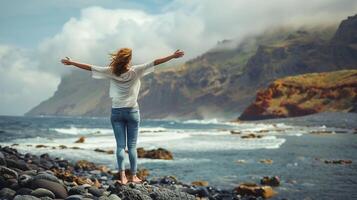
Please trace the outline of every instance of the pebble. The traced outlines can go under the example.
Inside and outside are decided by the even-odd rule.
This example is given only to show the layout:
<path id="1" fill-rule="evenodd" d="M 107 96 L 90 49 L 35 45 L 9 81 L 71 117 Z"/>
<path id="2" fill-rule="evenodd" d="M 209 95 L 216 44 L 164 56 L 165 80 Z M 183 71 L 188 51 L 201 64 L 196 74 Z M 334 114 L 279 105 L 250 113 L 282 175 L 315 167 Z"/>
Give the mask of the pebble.
<path id="1" fill-rule="evenodd" d="M 39 197 L 39 198 L 42 197 L 46 197 L 46 196 L 51 198 L 54 199 L 55 197 L 54 193 L 49 190 L 42 188 L 38 188 L 34 190 L 31 193 L 32 196 Z"/>

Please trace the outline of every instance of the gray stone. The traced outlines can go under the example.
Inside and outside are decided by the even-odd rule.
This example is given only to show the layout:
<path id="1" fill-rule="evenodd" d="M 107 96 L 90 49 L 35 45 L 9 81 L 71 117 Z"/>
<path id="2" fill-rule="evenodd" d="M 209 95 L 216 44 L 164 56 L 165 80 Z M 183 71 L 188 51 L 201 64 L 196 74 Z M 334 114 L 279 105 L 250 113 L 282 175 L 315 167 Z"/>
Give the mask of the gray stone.
<path id="1" fill-rule="evenodd" d="M 158 200 L 164 200 L 168 199 L 173 200 L 195 200 L 195 196 L 189 194 L 184 192 L 169 190 L 171 189 L 161 188 L 156 188 L 150 193 L 150 197 L 153 199 Z"/>
<path id="2" fill-rule="evenodd" d="M 26 186 L 33 180 L 32 176 L 26 174 L 22 174 L 18 179 L 19 185 L 22 186 Z"/>
<path id="3" fill-rule="evenodd" d="M 44 197 L 46 196 L 52 198 L 52 199 L 56 197 L 55 196 L 54 193 L 47 189 L 43 188 L 39 188 L 35 189 L 35 190 L 31 192 L 31 195 L 35 196 L 41 198 L 39 197 Z"/>
<path id="4" fill-rule="evenodd" d="M 41 200 L 41 199 L 31 195 L 16 195 L 14 199 L 12 200 Z"/>
<path id="5" fill-rule="evenodd" d="M 0 154 L 0 165 L 2 165 L 6 166 L 6 160 L 4 155 L 1 151 Z"/>
<path id="6" fill-rule="evenodd" d="M 97 187 L 91 186 L 93 187 L 88 188 L 88 192 L 97 197 L 102 196 L 104 192 L 104 190 L 102 189 L 98 189 Z"/>
<path id="7" fill-rule="evenodd" d="M 5 178 L 6 179 L 8 179 L 13 178 L 18 179 L 18 173 L 14 170 L 11 169 L 4 166 L 0 166 L 0 172 L 1 176 Z"/>
<path id="8" fill-rule="evenodd" d="M 68 195 L 66 188 L 62 185 L 62 184 L 47 180 L 43 179 L 38 179 L 31 181 L 31 187 L 32 189 L 43 188 L 47 189 L 54 193 L 57 199 L 58 198 L 65 199 Z"/>
<path id="9" fill-rule="evenodd" d="M 67 200 L 81 200 L 84 198 L 82 197 L 84 196 L 80 195 L 76 194 L 78 195 L 71 195 L 64 199 Z"/>
<path id="10" fill-rule="evenodd" d="M 120 200 L 122 199 L 115 194 L 112 194 L 108 196 L 101 196 L 97 199 L 100 200 Z"/>
<path id="11" fill-rule="evenodd" d="M 0 190 L 0 199 L 13 199 L 14 195 L 15 196 L 16 193 L 17 192 L 9 188 L 4 188 Z"/>
<path id="12" fill-rule="evenodd" d="M 55 176 L 51 174 L 47 173 L 39 173 L 38 175 L 34 176 L 34 179 L 43 179 L 55 182 L 60 183 L 59 179 Z"/>
<path id="13" fill-rule="evenodd" d="M 76 194 L 80 195 L 84 195 L 87 191 L 83 186 L 75 186 L 71 188 L 68 192 L 69 195 L 76 195 Z"/>
<path id="14" fill-rule="evenodd" d="M 16 191 L 16 195 L 30 195 L 33 190 L 29 188 L 24 187 L 22 188 L 21 188 Z"/>

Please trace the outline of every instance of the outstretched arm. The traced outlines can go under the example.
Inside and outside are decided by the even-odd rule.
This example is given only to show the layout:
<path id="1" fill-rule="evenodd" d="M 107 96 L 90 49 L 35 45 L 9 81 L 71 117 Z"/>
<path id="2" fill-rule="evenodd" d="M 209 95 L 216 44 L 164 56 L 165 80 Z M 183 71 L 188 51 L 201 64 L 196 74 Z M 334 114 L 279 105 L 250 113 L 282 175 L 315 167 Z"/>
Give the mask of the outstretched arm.
<path id="1" fill-rule="evenodd" d="M 174 58 L 178 58 L 183 56 L 184 54 L 184 52 L 180 50 L 176 50 L 173 54 L 166 57 L 161 58 L 157 59 L 154 61 L 154 65 L 158 65 L 166 62 Z"/>
<path id="2" fill-rule="evenodd" d="M 72 65 L 85 70 L 91 71 L 91 65 L 77 62 L 73 61 L 68 57 L 65 58 L 67 59 L 61 59 L 61 62 L 65 65 Z"/>

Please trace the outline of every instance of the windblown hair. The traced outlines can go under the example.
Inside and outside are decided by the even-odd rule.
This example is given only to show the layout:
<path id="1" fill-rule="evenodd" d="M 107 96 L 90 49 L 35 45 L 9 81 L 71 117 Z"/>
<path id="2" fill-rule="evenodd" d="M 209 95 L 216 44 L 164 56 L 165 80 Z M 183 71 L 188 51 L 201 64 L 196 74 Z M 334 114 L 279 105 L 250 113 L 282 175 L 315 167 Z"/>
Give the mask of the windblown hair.
<path id="1" fill-rule="evenodd" d="M 116 53 L 112 53 L 110 54 L 111 58 L 111 63 L 108 65 L 111 67 L 112 73 L 113 73 L 118 76 L 129 70 L 129 63 L 132 57 L 132 49 L 128 48 L 120 48 Z"/>

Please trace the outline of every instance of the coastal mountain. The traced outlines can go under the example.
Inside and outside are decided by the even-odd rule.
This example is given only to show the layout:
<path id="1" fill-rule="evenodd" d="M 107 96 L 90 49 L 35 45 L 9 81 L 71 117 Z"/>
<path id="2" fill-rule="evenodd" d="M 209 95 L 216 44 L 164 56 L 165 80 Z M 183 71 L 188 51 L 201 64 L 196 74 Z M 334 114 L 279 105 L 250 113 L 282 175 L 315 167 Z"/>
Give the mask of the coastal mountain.
<path id="1" fill-rule="evenodd" d="M 293 117 L 329 111 L 330 112 L 337 111 L 356 112 L 357 104 L 357 70 L 338 70 L 340 71 L 317 73 L 312 73 L 288 77 L 276 80 L 265 89 L 258 91 L 255 102 L 252 103 L 242 114 L 239 118 L 241 120 L 257 120 L 275 118 Z"/>
<path id="2" fill-rule="evenodd" d="M 227 40 L 220 42 L 213 48 L 200 56 L 188 61 L 179 67 L 162 68 L 152 75 L 143 78 L 139 102 L 143 118 L 184 118 L 188 119 L 217 118 L 236 118 L 254 99 L 257 89 L 264 88 L 277 78 L 314 72 L 325 72 L 346 69 L 357 69 L 357 15 L 344 20 L 339 26 L 320 26 L 313 28 L 301 28 L 297 29 L 284 27 L 272 29 L 257 35 L 247 37 L 237 44 L 233 41 Z M 26 115 L 75 115 L 98 116 L 108 116 L 110 112 L 110 100 L 108 94 L 108 81 L 94 80 L 86 73 L 77 71 L 63 77 L 56 93 L 50 98 L 29 111 Z"/>

